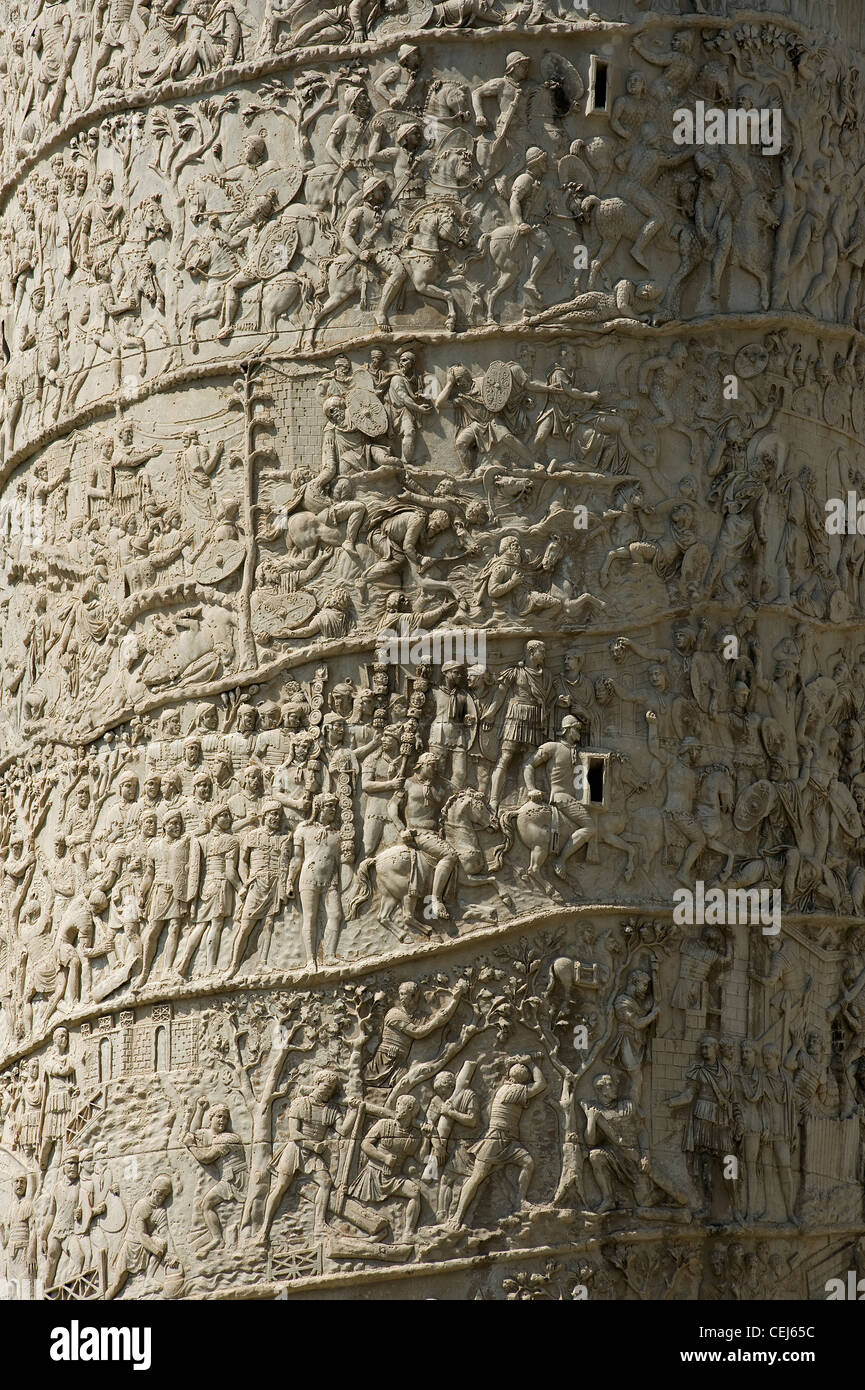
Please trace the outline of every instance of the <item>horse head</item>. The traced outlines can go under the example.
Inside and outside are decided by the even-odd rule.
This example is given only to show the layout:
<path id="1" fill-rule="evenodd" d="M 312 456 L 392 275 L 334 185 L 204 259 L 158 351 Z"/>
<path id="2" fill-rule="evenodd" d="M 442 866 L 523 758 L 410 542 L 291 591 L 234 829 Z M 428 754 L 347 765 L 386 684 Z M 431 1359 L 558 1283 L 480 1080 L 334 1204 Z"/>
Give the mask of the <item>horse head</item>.
<path id="1" fill-rule="evenodd" d="M 471 217 L 464 210 L 455 208 L 445 212 L 440 222 L 439 231 L 444 240 L 464 248 L 470 243 L 471 231 Z"/>
<path id="2" fill-rule="evenodd" d="M 206 277 L 211 265 L 211 248 L 208 242 L 203 240 L 193 240 L 186 248 L 183 261 L 183 268 L 193 279 Z"/>
<path id="3" fill-rule="evenodd" d="M 142 200 L 136 207 L 134 211 L 143 226 L 144 238 L 147 242 L 160 239 L 170 238 L 172 229 L 171 224 L 164 211 L 159 195 L 153 194 Z"/>

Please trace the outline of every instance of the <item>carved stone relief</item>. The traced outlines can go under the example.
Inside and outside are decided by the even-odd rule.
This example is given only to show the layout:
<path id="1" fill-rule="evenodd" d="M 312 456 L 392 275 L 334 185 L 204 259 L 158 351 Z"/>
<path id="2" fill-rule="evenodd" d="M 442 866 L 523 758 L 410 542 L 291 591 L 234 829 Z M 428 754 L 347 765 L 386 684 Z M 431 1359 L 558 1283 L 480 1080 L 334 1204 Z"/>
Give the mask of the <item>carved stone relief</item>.
<path id="1" fill-rule="evenodd" d="M 855 498 L 865 485 L 863 20 L 844 0 L 737 6 L 722 0 L 610 3 L 594 14 L 563 0 L 388 0 L 323 8 L 271 0 L 113 0 L 97 3 L 3 5 L 0 187 L 0 550 L 0 1277 L 47 1298 L 394 1297 L 510 1300 L 812 1298 L 859 1259 L 865 1153 L 865 574 Z M 738 112 L 733 141 L 682 139 L 682 113 Z"/>

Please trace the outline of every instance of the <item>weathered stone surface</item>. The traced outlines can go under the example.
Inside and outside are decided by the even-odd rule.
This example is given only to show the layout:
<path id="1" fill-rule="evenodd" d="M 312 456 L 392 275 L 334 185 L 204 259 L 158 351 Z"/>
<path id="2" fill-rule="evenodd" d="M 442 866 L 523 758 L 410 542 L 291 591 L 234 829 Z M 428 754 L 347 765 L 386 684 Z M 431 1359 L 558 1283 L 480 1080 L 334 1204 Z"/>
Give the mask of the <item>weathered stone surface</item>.
<path id="1" fill-rule="evenodd" d="M 863 486 L 864 22 L 858 2 L 797 0 L 740 10 L 723 0 L 609 1 L 591 14 L 562 0 L 360 0 L 330 9 L 273 0 L 45 4 L 3 5 L 0 245 L 3 367 L 0 769 L 0 1259 L 5 1293 L 64 1298 L 221 1298 L 251 1289 L 298 1298 L 816 1298 L 858 1261 L 863 1222 L 865 903 L 865 589 L 854 493 Z M 738 110 L 737 144 L 683 143 L 681 115 L 702 119 Z"/>

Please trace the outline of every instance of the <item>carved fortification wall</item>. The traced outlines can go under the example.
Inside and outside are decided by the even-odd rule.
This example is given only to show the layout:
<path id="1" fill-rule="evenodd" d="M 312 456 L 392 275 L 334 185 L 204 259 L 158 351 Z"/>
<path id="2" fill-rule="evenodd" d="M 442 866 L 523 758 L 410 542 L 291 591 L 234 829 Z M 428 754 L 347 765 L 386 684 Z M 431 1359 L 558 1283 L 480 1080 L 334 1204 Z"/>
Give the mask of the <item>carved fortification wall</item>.
<path id="1" fill-rule="evenodd" d="M 566 0 L 186 0 L 1 0 L 2 627 L 0 726 L 0 1274 L 9 1297 L 32 1287 L 44 1298 L 572 1298 L 823 1297 L 826 1280 L 860 1265 L 865 1088 L 865 551 L 847 495 L 864 488 L 865 26 L 860 1 L 599 0 L 593 13 Z M 707 134 L 733 111 L 732 144 Z"/>

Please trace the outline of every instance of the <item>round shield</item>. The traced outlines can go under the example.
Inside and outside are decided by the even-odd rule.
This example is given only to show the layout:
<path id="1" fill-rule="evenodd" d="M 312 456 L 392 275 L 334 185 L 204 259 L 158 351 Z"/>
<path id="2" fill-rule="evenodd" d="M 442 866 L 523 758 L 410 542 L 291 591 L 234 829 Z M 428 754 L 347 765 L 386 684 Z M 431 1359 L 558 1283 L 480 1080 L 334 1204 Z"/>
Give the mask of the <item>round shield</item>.
<path id="1" fill-rule="evenodd" d="M 758 376 L 766 369 L 769 359 L 768 350 L 760 343 L 749 343 L 740 348 L 736 355 L 734 363 L 734 370 L 739 377 L 746 379 Z"/>
<path id="2" fill-rule="evenodd" d="M 843 784 L 837 780 L 833 780 L 829 787 L 829 800 L 838 822 L 847 835 L 854 839 L 862 836 L 863 828 L 855 801 L 849 789 Z"/>
<path id="3" fill-rule="evenodd" d="M 262 279 L 268 279 L 287 271 L 297 249 L 298 243 L 298 232 L 296 223 L 291 220 L 279 220 L 268 229 L 260 245 L 257 258 L 257 270 Z"/>
<path id="4" fill-rule="evenodd" d="M 347 423 L 349 427 L 358 430 L 369 438 L 378 438 L 387 432 L 389 424 L 387 412 L 383 403 L 373 391 L 355 387 L 346 396 L 347 414 Z"/>
<path id="5" fill-rule="evenodd" d="M 235 573 L 243 563 L 245 555 L 245 544 L 240 541 L 223 540 L 213 542 L 207 546 L 195 563 L 195 576 L 198 581 L 207 584 L 217 584 Z"/>
<path id="6" fill-rule="evenodd" d="M 308 591 L 299 590 L 294 593 L 282 595 L 280 599 L 280 616 L 283 624 L 301 624 L 307 622 L 319 606 L 314 595 Z"/>
<path id="7" fill-rule="evenodd" d="M 168 46 L 168 42 L 165 31 L 161 25 L 154 25 L 139 43 L 136 56 L 136 67 L 139 74 L 148 74 L 155 70 L 164 57 Z"/>
<path id="8" fill-rule="evenodd" d="M 399 109 L 387 108 L 376 113 L 369 122 L 369 130 L 384 130 L 391 134 L 412 119 L 412 113 Z"/>
<path id="9" fill-rule="evenodd" d="M 458 164 L 450 163 L 446 157 L 457 151 L 464 150 L 472 153 L 474 146 L 470 132 L 462 126 L 452 128 L 443 123 L 432 122 L 424 127 L 429 140 L 439 157 L 434 166 L 429 182 L 430 188 L 443 187 L 460 190 L 465 189 L 471 176 Z"/>
<path id="10" fill-rule="evenodd" d="M 584 190 L 591 185 L 591 177 L 587 165 L 579 156 L 572 154 L 567 154 L 558 161 L 557 169 L 559 186 L 564 188 L 570 185 L 580 185 Z"/>
<path id="11" fill-rule="evenodd" d="M 777 791 L 773 783 L 765 779 L 761 779 L 745 789 L 738 800 L 734 811 L 733 822 L 737 829 L 746 832 L 755 828 L 773 809 L 777 796 Z"/>
<path id="12" fill-rule="evenodd" d="M 434 12 L 434 5 L 431 0 L 407 0 L 407 6 L 397 13 L 386 15 L 375 27 L 375 36 L 383 36 L 400 33 L 407 29 L 415 30 L 424 28 L 431 18 Z"/>
<path id="13" fill-rule="evenodd" d="M 499 361 L 491 363 L 482 380 L 481 392 L 484 403 L 489 410 L 494 413 L 501 411 L 507 404 L 510 398 L 513 387 L 513 376 L 510 364 Z"/>
<path id="14" fill-rule="evenodd" d="M 293 203 L 301 187 L 306 171 L 296 164 L 281 166 L 276 177 L 273 169 L 267 168 L 253 181 L 246 183 L 240 214 L 241 216 L 254 200 L 266 194 L 272 189 L 277 190 L 279 199 L 278 206 L 282 211 Z"/>
<path id="15" fill-rule="evenodd" d="M 305 174 L 305 170 L 296 164 L 288 164 L 280 167 L 278 187 L 281 204 L 283 208 L 294 202 L 301 187 Z"/>
<path id="16" fill-rule="evenodd" d="M 117 1193 L 110 1191 L 105 1196 L 105 1212 L 100 1222 L 102 1230 L 110 1234 L 118 1233 L 124 1229 L 127 1221 L 127 1213 L 125 1205 Z"/>

